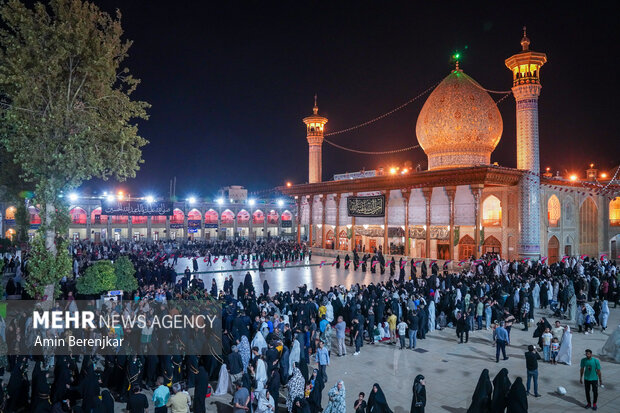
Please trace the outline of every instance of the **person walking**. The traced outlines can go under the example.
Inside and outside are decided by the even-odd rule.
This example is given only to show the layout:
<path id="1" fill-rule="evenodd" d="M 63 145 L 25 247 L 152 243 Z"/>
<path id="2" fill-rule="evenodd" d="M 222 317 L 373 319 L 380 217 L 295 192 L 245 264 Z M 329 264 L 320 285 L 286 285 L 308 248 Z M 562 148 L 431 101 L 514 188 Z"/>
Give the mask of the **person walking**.
<path id="1" fill-rule="evenodd" d="M 423 375 L 419 374 L 415 378 L 412 391 L 413 391 L 413 396 L 411 406 L 410 413 L 424 413 L 424 409 L 426 404 L 426 398 L 425 379 Z"/>
<path id="2" fill-rule="evenodd" d="M 587 403 L 585 407 L 586 409 L 591 408 L 597 411 L 598 387 L 599 382 L 601 386 L 603 386 L 600 362 L 598 359 L 592 357 L 592 350 L 586 348 L 585 353 L 585 357 L 581 359 L 580 368 L 580 383 L 583 384 L 585 380 L 585 390 Z M 592 390 L 593 396 L 592 400 L 590 396 L 590 390 Z"/>
<path id="3" fill-rule="evenodd" d="M 345 339 L 346 335 L 345 332 L 346 328 L 346 324 L 344 321 L 342 316 L 338 316 L 338 321 L 334 327 L 336 331 L 337 344 L 338 356 L 340 357 L 346 355 L 346 350 Z"/>
<path id="4" fill-rule="evenodd" d="M 528 350 L 525 354 L 526 365 L 527 375 L 527 380 L 526 391 L 527 395 L 531 395 L 530 390 L 530 386 L 532 379 L 534 383 L 534 397 L 542 397 L 538 392 L 538 362 L 541 358 L 539 354 L 533 345 L 529 345 Z"/>
<path id="5" fill-rule="evenodd" d="M 508 332 L 504 326 L 505 325 L 504 321 L 500 321 L 500 326 L 496 328 L 495 332 L 496 350 L 496 363 L 500 362 L 499 361 L 500 350 L 503 356 L 503 360 L 507 360 L 508 358 L 506 355 L 506 349 L 505 351 L 506 346 L 509 342 L 509 337 Z"/>

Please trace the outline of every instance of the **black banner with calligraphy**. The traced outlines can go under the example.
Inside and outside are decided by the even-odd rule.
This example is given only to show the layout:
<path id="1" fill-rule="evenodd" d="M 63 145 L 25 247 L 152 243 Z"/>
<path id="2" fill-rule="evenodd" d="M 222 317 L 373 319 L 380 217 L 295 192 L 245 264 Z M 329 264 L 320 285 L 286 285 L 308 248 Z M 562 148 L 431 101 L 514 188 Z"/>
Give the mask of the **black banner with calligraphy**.
<path id="1" fill-rule="evenodd" d="M 101 215 L 114 216 L 173 216 L 173 202 L 156 202 L 150 203 L 138 201 L 116 201 L 109 204 L 102 205 L 102 211 Z"/>
<path id="2" fill-rule="evenodd" d="M 378 196 L 350 197 L 347 198 L 347 206 L 348 216 L 353 217 L 385 217 L 385 195 L 380 195 Z"/>

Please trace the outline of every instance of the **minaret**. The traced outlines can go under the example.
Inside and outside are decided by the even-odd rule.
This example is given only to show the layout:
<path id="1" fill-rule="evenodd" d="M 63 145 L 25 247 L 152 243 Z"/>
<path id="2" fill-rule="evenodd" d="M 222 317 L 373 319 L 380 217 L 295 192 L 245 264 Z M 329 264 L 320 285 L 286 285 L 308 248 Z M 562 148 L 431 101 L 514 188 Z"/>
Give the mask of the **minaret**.
<path id="1" fill-rule="evenodd" d="M 540 201 L 539 197 L 540 185 L 540 175 L 538 115 L 538 99 L 542 87 L 540 83 L 540 68 L 548 61 L 545 54 L 529 50 L 530 41 L 526 34 L 526 28 L 524 27 L 521 43 L 522 51 L 505 60 L 505 64 L 513 72 L 513 84 L 512 91 L 516 101 L 517 151 L 517 168 L 530 172 L 521 179 L 519 212 L 520 216 L 520 238 L 518 250 L 521 258 L 526 259 L 534 259 L 540 257 Z"/>
<path id="2" fill-rule="evenodd" d="M 322 182 L 322 146 L 324 135 L 324 125 L 328 122 L 327 118 L 318 115 L 317 96 L 315 95 L 314 100 L 313 115 L 305 118 L 303 120 L 307 128 L 307 139 L 309 147 L 309 173 L 308 182 L 312 183 Z"/>

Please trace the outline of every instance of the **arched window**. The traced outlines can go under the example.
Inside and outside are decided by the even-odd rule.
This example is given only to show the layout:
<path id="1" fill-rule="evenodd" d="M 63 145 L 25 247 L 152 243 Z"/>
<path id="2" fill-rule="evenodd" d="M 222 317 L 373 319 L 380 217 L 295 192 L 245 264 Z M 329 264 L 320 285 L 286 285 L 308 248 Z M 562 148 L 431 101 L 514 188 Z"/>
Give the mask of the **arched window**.
<path id="1" fill-rule="evenodd" d="M 253 214 L 253 224 L 263 224 L 265 219 L 264 213 L 260 210 L 256 210 Z"/>
<path id="2" fill-rule="evenodd" d="M 211 209 L 206 212 L 205 213 L 205 223 L 212 224 L 217 224 L 218 222 L 218 214 L 215 210 Z"/>
<path id="3" fill-rule="evenodd" d="M 548 211 L 548 225 L 551 227 L 557 227 L 561 216 L 561 206 L 559 200 L 556 195 L 553 195 L 549 198 L 547 207 Z"/>
<path id="4" fill-rule="evenodd" d="M 221 220 L 222 224 L 233 224 L 234 222 L 234 214 L 231 210 L 227 209 L 221 213 Z"/>
<path id="5" fill-rule="evenodd" d="M 580 249 L 579 253 L 592 257 L 597 257 L 598 251 L 598 209 L 591 197 L 587 197 L 580 207 L 579 226 L 579 235 Z"/>
<path id="6" fill-rule="evenodd" d="M 292 219 L 292 214 L 290 211 L 286 210 L 282 212 L 281 219 L 283 221 L 291 221 Z"/>
<path id="7" fill-rule="evenodd" d="M 39 214 L 39 210 L 35 207 L 33 206 L 29 206 L 28 210 L 30 217 L 30 224 L 35 225 L 40 225 L 41 223 L 41 219 Z"/>
<path id="8" fill-rule="evenodd" d="M 483 226 L 488 227 L 496 227 L 501 226 L 502 212 L 501 204 L 499 199 L 495 196 L 491 195 L 484 200 L 482 208 L 482 221 Z"/>
<path id="9" fill-rule="evenodd" d="M 267 218 L 267 220 L 268 224 L 272 224 L 277 225 L 279 216 L 277 212 L 275 210 L 271 210 L 268 215 Z"/>
<path id="10" fill-rule="evenodd" d="M 485 239 L 485 240 L 483 244 L 483 254 L 493 253 L 496 254 L 501 254 L 501 243 L 494 236 L 490 236 Z"/>
<path id="11" fill-rule="evenodd" d="M 464 235 L 459 241 L 458 246 L 459 255 L 459 259 L 466 259 L 474 255 L 474 251 L 475 243 L 472 237 L 468 235 Z"/>
<path id="12" fill-rule="evenodd" d="M 250 214 L 244 209 L 241 209 L 237 215 L 237 220 L 238 224 L 245 224 L 249 223 Z"/>
<path id="13" fill-rule="evenodd" d="M 107 223 L 108 218 L 109 217 L 105 215 L 101 215 L 102 213 L 102 208 L 98 207 L 91 212 L 91 223 L 96 224 L 103 224 Z"/>
<path id="14" fill-rule="evenodd" d="M 11 206 L 7 208 L 5 212 L 5 219 L 8 220 L 15 220 L 16 208 L 15 206 Z"/>
<path id="15" fill-rule="evenodd" d="M 173 212 L 173 215 L 170 222 L 172 224 L 183 224 L 184 222 L 184 215 L 183 211 L 177 208 L 175 208 Z"/>
<path id="16" fill-rule="evenodd" d="M 613 226 L 620 226 L 620 197 L 617 197 L 609 203 L 609 213 L 610 225 Z"/>
<path id="17" fill-rule="evenodd" d="M 201 220 L 202 216 L 202 215 L 199 210 L 198 210 L 194 208 L 188 212 L 188 220 Z"/>
<path id="18" fill-rule="evenodd" d="M 71 222 L 74 224 L 82 224 L 82 225 L 86 224 L 87 219 L 87 215 L 85 210 L 79 207 L 75 207 L 70 210 Z"/>

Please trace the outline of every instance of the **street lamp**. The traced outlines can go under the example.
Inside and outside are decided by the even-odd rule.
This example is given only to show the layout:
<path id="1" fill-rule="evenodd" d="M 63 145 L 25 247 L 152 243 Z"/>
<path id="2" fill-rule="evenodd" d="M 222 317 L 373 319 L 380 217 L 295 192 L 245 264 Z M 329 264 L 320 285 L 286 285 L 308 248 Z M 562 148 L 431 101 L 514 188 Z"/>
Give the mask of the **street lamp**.
<path id="1" fill-rule="evenodd" d="M 280 199 L 278 199 L 277 202 L 278 207 L 282 207 L 284 205 L 284 201 Z"/>
<path id="2" fill-rule="evenodd" d="M 224 201 L 222 198 L 218 198 L 216 201 L 218 205 L 223 205 Z"/>
<path id="3" fill-rule="evenodd" d="M 570 180 L 574 182 L 575 181 L 577 180 L 577 175 L 574 174 L 570 176 Z"/>
<path id="4" fill-rule="evenodd" d="M 255 200 L 253 199 L 249 199 L 249 200 L 248 202 L 250 206 L 254 206 L 255 202 Z"/>
<path id="5" fill-rule="evenodd" d="M 73 202 L 77 201 L 79 197 L 77 193 L 73 192 L 69 194 L 69 199 L 72 203 Z"/>
<path id="6" fill-rule="evenodd" d="M 151 195 L 149 195 L 145 197 L 146 202 L 150 204 L 154 202 L 154 197 Z"/>
<path id="7" fill-rule="evenodd" d="M 196 198 L 192 196 L 191 195 L 188 199 L 189 204 L 192 205 L 196 203 Z"/>

